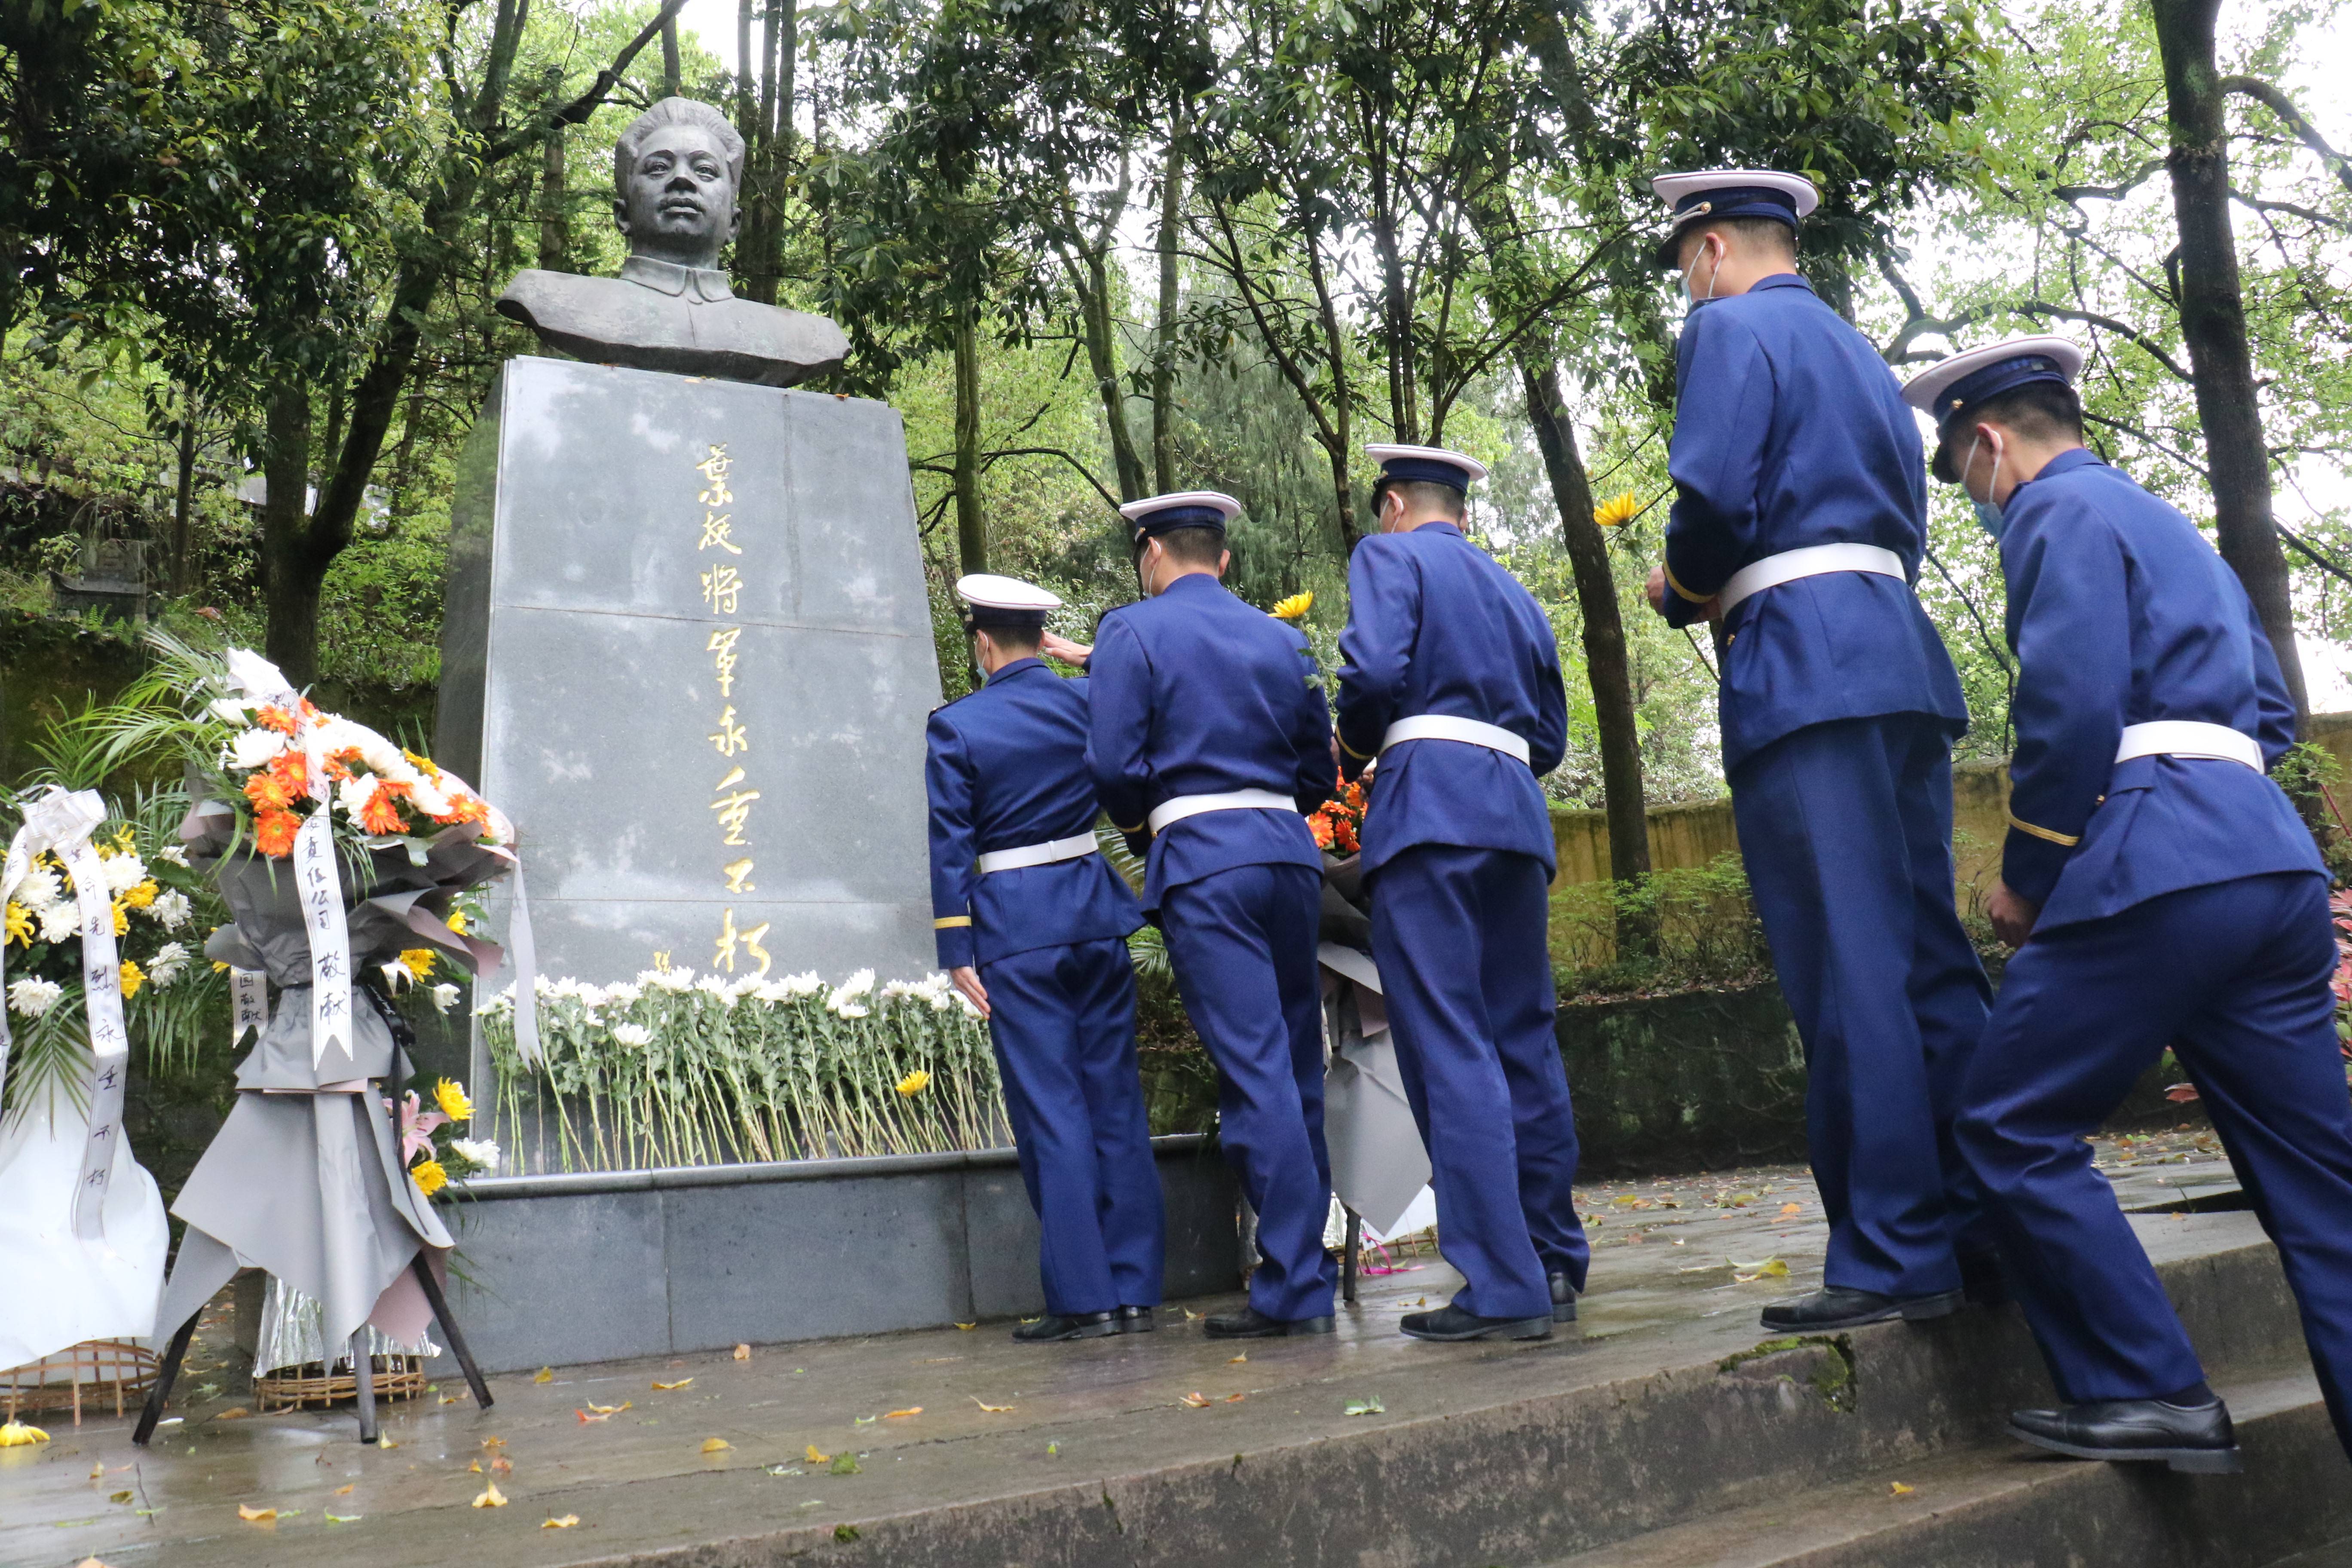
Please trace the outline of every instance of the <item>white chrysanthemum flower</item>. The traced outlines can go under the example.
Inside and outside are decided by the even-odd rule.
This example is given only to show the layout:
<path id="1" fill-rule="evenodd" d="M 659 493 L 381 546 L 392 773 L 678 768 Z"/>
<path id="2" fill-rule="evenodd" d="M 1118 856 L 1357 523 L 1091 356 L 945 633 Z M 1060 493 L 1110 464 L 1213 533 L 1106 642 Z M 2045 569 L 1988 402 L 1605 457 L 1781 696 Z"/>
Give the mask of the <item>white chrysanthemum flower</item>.
<path id="1" fill-rule="evenodd" d="M 633 983 L 617 982 L 604 988 L 604 995 L 607 1005 L 628 1005 L 639 1000 L 644 993 L 641 985 Z"/>
<path id="2" fill-rule="evenodd" d="M 158 894 L 144 912 L 168 931 L 177 931 L 192 918 L 193 905 L 187 895 L 174 889 Z"/>
<path id="3" fill-rule="evenodd" d="M 494 1173 L 499 1164 L 501 1152 L 498 1143 L 492 1140 L 452 1139 L 451 1147 L 457 1153 L 485 1171 Z"/>
<path id="4" fill-rule="evenodd" d="M 667 969 L 648 971 L 639 976 L 640 982 L 660 990 L 674 994 L 682 994 L 693 990 L 696 973 L 689 967 L 675 967 Z"/>
<path id="5" fill-rule="evenodd" d="M 445 983 L 435 985 L 428 994 L 436 1012 L 446 1015 L 459 998 L 459 988 L 456 984 Z"/>
<path id="6" fill-rule="evenodd" d="M 616 1043 L 631 1048 L 642 1048 L 651 1043 L 652 1036 L 650 1029 L 642 1025 L 624 1022 L 614 1026 L 610 1031 Z"/>
<path id="7" fill-rule="evenodd" d="M 379 787 L 378 781 L 372 775 L 355 773 L 346 778 L 337 786 L 336 801 L 348 818 L 356 825 L 362 822 L 365 809 Z"/>
<path id="8" fill-rule="evenodd" d="M 839 1000 L 837 992 L 834 996 L 828 997 L 826 1005 L 830 1011 L 845 1019 L 864 1018 L 870 1015 L 870 1008 L 856 1003 L 844 1004 Z"/>
<path id="9" fill-rule="evenodd" d="M 393 994 L 396 994 L 415 983 L 415 976 L 401 962 L 395 960 L 377 966 L 384 977 L 386 985 Z"/>
<path id="10" fill-rule="evenodd" d="M 63 885 L 58 874 L 37 867 L 30 871 L 12 896 L 29 910 L 37 913 L 49 908 L 64 898 Z"/>
<path id="11" fill-rule="evenodd" d="M 511 984 L 477 1005 L 477 1015 L 485 1017 L 500 1017 L 511 1015 L 515 1005 L 514 989 Z"/>
<path id="12" fill-rule="evenodd" d="M 788 999 L 796 999 L 817 995 L 827 989 L 820 975 L 812 971 L 786 977 L 781 984 Z"/>
<path id="13" fill-rule="evenodd" d="M 574 978 L 567 976 L 553 980 L 543 974 L 536 977 L 536 994 L 542 997 L 554 1000 L 581 998 L 583 985 Z"/>
<path id="14" fill-rule="evenodd" d="M 276 731 L 259 728 L 243 730 L 232 739 L 228 748 L 227 760 L 231 765 L 242 770 L 262 768 L 287 748 L 286 739 Z"/>
<path id="15" fill-rule="evenodd" d="M 127 892 L 147 879 L 147 870 L 142 859 L 136 853 L 123 852 L 101 859 L 100 864 L 103 879 L 110 892 L 118 893 Z"/>
<path id="16" fill-rule="evenodd" d="M 854 997 L 867 994 L 873 990 L 876 980 L 876 972 L 869 967 L 856 971 L 839 988 L 839 994 Z"/>
<path id="17" fill-rule="evenodd" d="M 207 710 L 213 717 L 224 722 L 236 725 L 244 725 L 249 722 L 249 707 L 246 702 L 231 698 L 219 698 L 207 704 Z"/>
<path id="18" fill-rule="evenodd" d="M 447 815 L 451 810 L 452 803 L 447 794 L 428 778 L 419 775 L 412 784 L 409 800 L 417 811 L 429 817 L 437 817 Z"/>
<path id="19" fill-rule="evenodd" d="M 966 1016 L 975 1019 L 982 1016 L 978 1007 L 960 991 L 953 994 L 953 1001 L 960 1005 Z"/>
<path id="20" fill-rule="evenodd" d="M 771 981 L 757 984 L 751 994 L 755 1000 L 764 1005 L 774 1005 L 791 999 L 793 994 L 786 983 L 782 981 Z"/>
<path id="21" fill-rule="evenodd" d="M 730 982 L 723 976 L 713 973 L 702 976 L 694 983 L 693 989 L 716 997 L 730 1004 L 734 999 Z"/>
<path id="22" fill-rule="evenodd" d="M 61 899 L 40 911 L 40 937 L 44 942 L 52 945 L 71 940 L 77 935 L 79 928 L 79 905 L 74 900 Z"/>
<path id="23" fill-rule="evenodd" d="M 45 1015 L 56 1005 L 62 994 L 62 987 L 55 982 L 37 977 L 17 980 L 8 986 L 8 1004 L 10 1010 L 26 1018 L 37 1018 Z"/>
<path id="24" fill-rule="evenodd" d="M 155 858 L 184 868 L 189 868 L 189 863 L 184 847 L 177 844 L 171 844 L 163 847 L 156 851 Z"/>
<path id="25" fill-rule="evenodd" d="M 190 953 L 183 943 L 174 942 L 163 944 L 144 965 L 147 982 L 159 989 L 169 987 L 187 968 L 190 963 Z"/>

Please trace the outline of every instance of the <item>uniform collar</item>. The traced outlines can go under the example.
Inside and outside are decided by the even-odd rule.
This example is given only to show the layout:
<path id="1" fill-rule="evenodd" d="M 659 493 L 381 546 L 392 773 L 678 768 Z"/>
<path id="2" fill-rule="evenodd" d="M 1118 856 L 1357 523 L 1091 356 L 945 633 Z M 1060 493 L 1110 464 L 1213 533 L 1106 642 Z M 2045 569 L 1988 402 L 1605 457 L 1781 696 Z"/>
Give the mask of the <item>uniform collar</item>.
<path id="1" fill-rule="evenodd" d="M 2105 466 L 2098 455 L 2086 447 L 2079 447 L 2060 454 L 2045 463 L 2036 475 L 2034 482 L 2045 478 L 2054 477 L 2082 468 L 2092 466 Z"/>
<path id="2" fill-rule="evenodd" d="M 1421 525 L 1411 531 L 1415 532 L 1441 532 L 1459 539 L 1465 537 L 1459 526 L 1450 522 L 1440 521 L 1433 521 Z"/>
<path id="3" fill-rule="evenodd" d="M 726 273 L 719 270 L 691 268 L 650 257 L 632 254 L 621 266 L 620 278 L 673 297 L 693 294 L 698 301 L 717 302 L 733 299 Z"/>
<path id="4" fill-rule="evenodd" d="M 1750 286 L 1748 292 L 1777 289 L 1801 289 L 1810 292 L 1814 291 L 1810 282 L 1800 275 L 1792 272 L 1770 275 L 1757 281 Z"/>
<path id="5" fill-rule="evenodd" d="M 1172 581 L 1160 592 L 1160 598 L 1177 593 L 1197 593 L 1206 591 L 1223 592 L 1222 582 L 1213 574 L 1197 572 L 1184 574 Z"/>
<path id="6" fill-rule="evenodd" d="M 1045 668 L 1041 658 L 1035 656 L 1029 656 L 1011 661 L 1000 667 L 987 679 L 987 685 L 994 686 L 1010 677 L 1032 669 L 1042 669 Z"/>

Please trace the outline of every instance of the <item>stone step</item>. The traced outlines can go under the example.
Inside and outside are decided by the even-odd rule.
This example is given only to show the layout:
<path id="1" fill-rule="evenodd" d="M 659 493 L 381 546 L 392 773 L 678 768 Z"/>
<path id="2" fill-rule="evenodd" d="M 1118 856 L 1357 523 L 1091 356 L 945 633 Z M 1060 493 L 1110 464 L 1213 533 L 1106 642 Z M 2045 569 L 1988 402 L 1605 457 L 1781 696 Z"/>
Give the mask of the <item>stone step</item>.
<path id="1" fill-rule="evenodd" d="M 2298 1568 L 2342 1568 L 2352 1563 L 2352 1547 L 2308 1549 L 2352 1531 L 2352 1492 L 2344 1488 L 2344 1461 L 2308 1369 L 2224 1384 L 2246 1459 L 2246 1473 L 2233 1477 L 2180 1477 L 2155 1466 L 2084 1463 L 2039 1454 L 2021 1444 L 1973 1447 L 1789 1494 L 1556 1561 L 1549 1568 L 1881 1568 L 1892 1564 L 1933 1564 L 1937 1568 L 2067 1568 L 2087 1564 L 2130 1564 L 2134 1568 L 2283 1568 L 2282 1552 Z"/>

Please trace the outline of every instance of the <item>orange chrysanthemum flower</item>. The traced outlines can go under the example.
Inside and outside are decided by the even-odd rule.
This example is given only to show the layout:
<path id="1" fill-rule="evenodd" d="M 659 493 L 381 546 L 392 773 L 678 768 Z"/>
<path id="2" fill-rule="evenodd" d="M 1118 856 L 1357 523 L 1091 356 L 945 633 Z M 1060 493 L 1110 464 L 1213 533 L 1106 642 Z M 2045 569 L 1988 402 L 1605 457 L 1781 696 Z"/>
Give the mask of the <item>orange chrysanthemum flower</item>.
<path id="1" fill-rule="evenodd" d="M 362 826 L 369 833 L 378 835 L 397 835 L 406 831 L 406 822 L 399 803 L 410 794 L 410 785 L 380 778 L 377 786 L 362 811 Z"/>
<path id="2" fill-rule="evenodd" d="M 274 731 L 289 738 L 296 732 L 296 719 L 292 713 L 281 707 L 265 705 L 257 710 L 254 720 L 257 726 Z"/>
<path id="3" fill-rule="evenodd" d="M 289 791 L 282 778 L 270 771 L 257 771 L 246 780 L 245 794 L 257 813 L 284 812 L 291 806 L 295 798 L 294 793 Z"/>
<path id="4" fill-rule="evenodd" d="M 268 810 L 257 814 L 256 819 L 256 845 L 260 853 L 270 858 L 285 858 L 290 855 L 299 826 L 299 820 L 291 811 Z"/>
<path id="5" fill-rule="evenodd" d="M 323 770 L 329 779 L 340 783 L 352 777 L 351 763 L 360 760 L 361 752 L 357 747 L 349 747 L 326 754 L 323 759 Z"/>
<path id="6" fill-rule="evenodd" d="M 1328 816 L 1319 810 L 1307 819 L 1311 833 L 1318 847 L 1328 850 L 1333 847 L 1334 839 L 1333 827 Z"/>
<path id="7" fill-rule="evenodd" d="M 451 808 L 447 813 L 434 818 L 435 823 L 445 826 L 475 822 L 487 822 L 488 812 L 487 804 L 478 796 L 467 794 L 453 792 Z"/>

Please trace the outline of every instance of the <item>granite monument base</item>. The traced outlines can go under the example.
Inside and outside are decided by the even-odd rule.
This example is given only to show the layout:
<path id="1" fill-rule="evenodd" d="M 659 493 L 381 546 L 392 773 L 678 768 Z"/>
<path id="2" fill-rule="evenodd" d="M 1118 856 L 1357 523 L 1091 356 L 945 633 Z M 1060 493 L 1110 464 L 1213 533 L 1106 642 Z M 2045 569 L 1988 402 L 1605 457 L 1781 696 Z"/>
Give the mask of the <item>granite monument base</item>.
<path id="1" fill-rule="evenodd" d="M 1026 1200 L 1013 1150 L 472 1180 L 444 1210 L 459 1246 L 449 1299 L 477 1361 L 490 1372 L 896 1331 L 1034 1314 L 1045 1306 L 1038 1274 L 1039 1225 Z M 1209 1138 L 1181 1133 L 1153 1140 L 1168 1214 L 1166 1297 L 1171 1300 L 1232 1289 L 1238 1281 L 1235 1179 Z M 432 1369 L 454 1378 L 455 1362 L 445 1353 Z"/>

